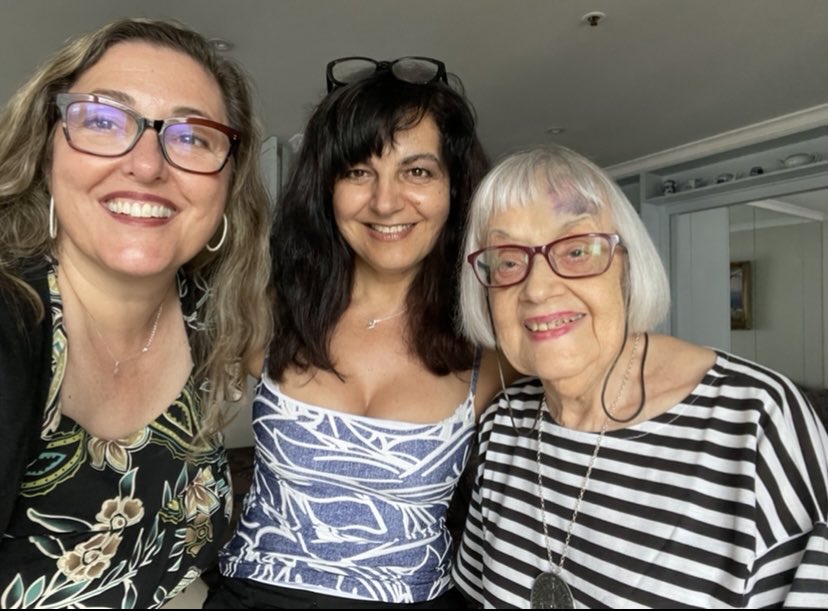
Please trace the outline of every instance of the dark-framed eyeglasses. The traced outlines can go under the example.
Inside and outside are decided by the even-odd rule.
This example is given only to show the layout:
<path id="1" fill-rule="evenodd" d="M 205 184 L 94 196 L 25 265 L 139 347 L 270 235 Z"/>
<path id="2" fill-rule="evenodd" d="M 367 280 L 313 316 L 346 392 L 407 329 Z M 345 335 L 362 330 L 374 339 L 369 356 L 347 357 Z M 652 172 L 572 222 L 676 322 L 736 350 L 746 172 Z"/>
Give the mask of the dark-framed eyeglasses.
<path id="1" fill-rule="evenodd" d="M 329 93 L 339 87 L 355 83 L 381 71 L 390 71 L 393 76 L 402 81 L 414 84 L 427 84 L 440 80 L 448 84 L 447 72 L 444 63 L 433 58 L 414 56 L 408 56 L 389 61 L 380 61 L 365 57 L 354 56 L 335 59 L 328 63 L 326 70 L 327 89 Z"/>
<path id="2" fill-rule="evenodd" d="M 79 151 L 102 157 L 119 157 L 131 151 L 147 128 L 156 130 L 160 147 L 165 160 L 173 166 L 188 172 L 200 174 L 215 174 L 222 170 L 240 140 L 239 132 L 225 125 L 202 117 L 175 117 L 161 120 L 144 118 L 130 107 L 105 97 L 90 94 L 74 93 L 61 93 L 56 95 L 56 105 L 60 112 L 64 134 L 70 146 Z"/>
<path id="3" fill-rule="evenodd" d="M 486 288 L 502 288 L 516 285 L 525 280 L 531 271 L 535 254 L 542 255 L 554 273 L 563 278 L 585 278 L 603 274 L 610 266 L 617 247 L 625 248 L 618 234 L 598 233 L 589 233 L 567 236 L 541 246 L 503 245 L 486 247 L 468 255 L 467 260 L 472 267 L 479 282 Z"/>

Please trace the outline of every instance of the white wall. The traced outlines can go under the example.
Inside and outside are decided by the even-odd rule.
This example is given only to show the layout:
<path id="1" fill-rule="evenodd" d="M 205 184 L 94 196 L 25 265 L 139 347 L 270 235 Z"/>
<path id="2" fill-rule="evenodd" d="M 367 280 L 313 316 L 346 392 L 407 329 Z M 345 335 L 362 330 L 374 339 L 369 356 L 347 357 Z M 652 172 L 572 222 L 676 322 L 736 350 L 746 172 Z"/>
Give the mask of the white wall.
<path id="1" fill-rule="evenodd" d="M 252 400 L 254 396 L 254 387 L 258 380 L 252 377 L 248 376 L 248 383 L 246 395 L 238 403 L 228 404 L 228 413 L 237 415 L 223 431 L 226 447 L 233 448 L 251 446 L 255 443 L 252 428 Z"/>

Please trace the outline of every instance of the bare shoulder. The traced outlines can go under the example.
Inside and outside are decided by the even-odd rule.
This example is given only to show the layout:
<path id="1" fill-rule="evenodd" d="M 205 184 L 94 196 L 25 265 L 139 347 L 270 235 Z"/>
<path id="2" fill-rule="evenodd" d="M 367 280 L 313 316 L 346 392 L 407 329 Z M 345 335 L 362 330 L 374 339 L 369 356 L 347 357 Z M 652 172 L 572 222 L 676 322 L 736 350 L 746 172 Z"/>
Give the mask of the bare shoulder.
<path id="1" fill-rule="evenodd" d="M 475 399 L 475 410 L 478 417 L 488 407 L 495 396 L 504 386 L 508 386 L 522 375 L 511 366 L 506 358 L 490 349 L 484 349 L 482 354 Z"/>
<path id="2" fill-rule="evenodd" d="M 251 376 L 258 379 L 262 373 L 265 355 L 265 350 L 263 347 L 250 352 L 244 359 L 244 364 L 246 372 Z"/>

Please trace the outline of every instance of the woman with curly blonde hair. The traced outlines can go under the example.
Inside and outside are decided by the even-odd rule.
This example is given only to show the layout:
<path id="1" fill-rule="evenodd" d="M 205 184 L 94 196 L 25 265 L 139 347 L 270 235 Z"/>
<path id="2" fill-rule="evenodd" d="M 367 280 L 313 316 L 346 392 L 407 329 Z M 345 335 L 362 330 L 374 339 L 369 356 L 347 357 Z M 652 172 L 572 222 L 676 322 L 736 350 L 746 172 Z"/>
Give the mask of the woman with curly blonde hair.
<path id="1" fill-rule="evenodd" d="M 162 605 L 211 562 L 231 512 L 228 469 L 218 434 L 223 403 L 238 397 L 245 377 L 245 360 L 261 349 L 269 336 L 267 198 L 258 170 L 259 135 L 246 76 L 236 64 L 216 53 L 204 37 L 182 26 L 162 21 L 131 19 L 114 22 L 66 44 L 23 85 L 0 116 L 0 458 L 0 607 L 49 604 L 144 608 Z"/>

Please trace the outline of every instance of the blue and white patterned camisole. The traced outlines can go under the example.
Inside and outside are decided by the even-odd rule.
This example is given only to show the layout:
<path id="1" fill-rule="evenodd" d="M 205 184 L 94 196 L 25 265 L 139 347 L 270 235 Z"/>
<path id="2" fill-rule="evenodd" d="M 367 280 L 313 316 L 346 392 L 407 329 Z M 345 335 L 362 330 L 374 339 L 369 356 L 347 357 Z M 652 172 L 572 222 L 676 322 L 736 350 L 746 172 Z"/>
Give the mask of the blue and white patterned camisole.
<path id="1" fill-rule="evenodd" d="M 450 588 L 453 553 L 451 536 L 446 526 L 446 510 L 471 452 L 475 426 L 474 396 L 479 365 L 476 357 L 468 395 L 451 416 L 436 424 L 417 424 L 352 415 L 301 402 L 283 394 L 276 383 L 264 375 L 259 384 L 253 406 L 253 424 L 256 442 L 254 476 L 236 532 L 220 554 L 220 569 L 225 576 L 250 579 L 268 585 L 302 589 L 332 596 L 397 603 L 421 602 L 438 597 Z"/>

